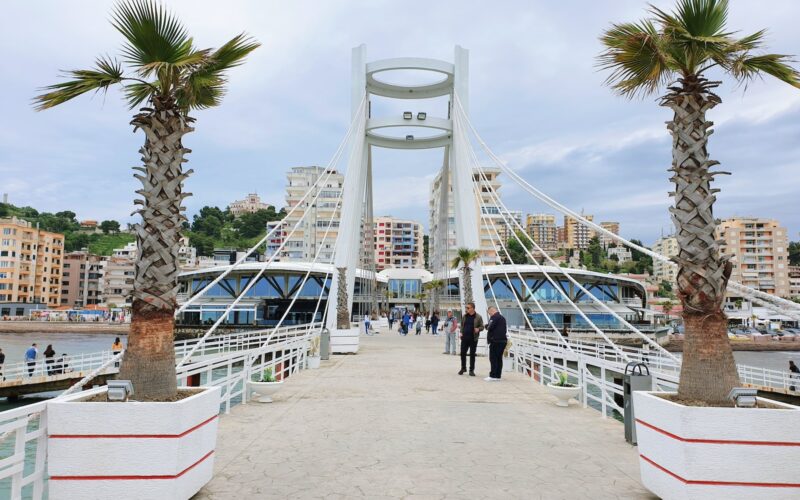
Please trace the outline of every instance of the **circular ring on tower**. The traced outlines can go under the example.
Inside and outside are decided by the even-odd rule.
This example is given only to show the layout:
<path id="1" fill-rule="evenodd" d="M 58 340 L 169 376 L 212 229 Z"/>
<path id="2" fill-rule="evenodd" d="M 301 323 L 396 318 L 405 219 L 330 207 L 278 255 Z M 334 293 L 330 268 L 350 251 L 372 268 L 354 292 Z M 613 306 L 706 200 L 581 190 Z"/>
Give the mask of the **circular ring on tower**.
<path id="1" fill-rule="evenodd" d="M 453 91 L 454 73 L 454 65 L 445 61 L 423 58 L 395 58 L 376 61 L 366 65 L 367 81 L 367 92 L 384 97 L 403 99 L 423 99 L 448 95 Z M 391 83 L 377 79 L 375 75 L 379 73 L 394 70 L 415 70 L 426 71 L 443 74 L 444 78 L 431 84 L 419 85 L 406 85 Z"/>

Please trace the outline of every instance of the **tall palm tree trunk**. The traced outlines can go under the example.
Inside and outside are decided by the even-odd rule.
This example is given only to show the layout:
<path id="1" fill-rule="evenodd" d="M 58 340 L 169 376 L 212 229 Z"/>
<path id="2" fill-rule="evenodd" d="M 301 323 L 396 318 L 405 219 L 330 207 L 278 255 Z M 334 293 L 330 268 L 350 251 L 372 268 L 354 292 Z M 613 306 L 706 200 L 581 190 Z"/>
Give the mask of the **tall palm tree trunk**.
<path id="1" fill-rule="evenodd" d="M 465 304 L 469 303 L 474 302 L 471 284 L 471 269 L 469 265 L 465 265 L 463 269 L 463 282 L 462 287 L 463 291 L 463 295 L 465 299 Z"/>
<path id="2" fill-rule="evenodd" d="M 137 398 L 166 399 L 173 397 L 177 393 L 175 370 L 174 337 L 174 315 L 178 285 L 178 254 L 181 225 L 185 218 L 182 213 L 182 200 L 191 194 L 182 192 L 182 183 L 193 171 L 183 172 L 184 155 L 191 151 L 182 145 L 182 136 L 194 130 L 189 124 L 194 120 L 182 115 L 172 99 L 155 96 L 151 108 L 143 108 L 130 123 L 137 129 L 141 128 L 146 136 L 144 145 L 140 150 L 143 167 L 133 167 L 141 173 L 133 175 L 142 182 L 142 188 L 136 192 L 143 197 L 134 202 L 142 207 L 135 212 L 142 215 L 142 223 L 136 226 L 136 235 L 139 253 L 135 268 L 132 323 L 126 351 L 118 377 L 132 381 Z"/>
<path id="3" fill-rule="evenodd" d="M 676 230 L 679 253 L 675 259 L 679 266 L 677 278 L 678 296 L 682 304 L 686 338 L 679 386 L 679 398 L 686 400 L 700 400 L 712 403 L 726 403 L 729 390 L 739 384 L 737 369 L 727 335 L 727 319 L 721 307 L 732 265 L 720 255 L 715 237 L 716 221 L 713 215 L 716 190 L 709 187 L 714 175 L 709 168 L 719 163 L 708 158 L 707 145 L 713 123 L 705 120 L 706 112 L 722 101 L 709 90 L 718 84 L 700 78 L 690 77 L 680 80 L 680 87 L 673 87 L 661 103 L 674 111 L 674 118 L 667 126 L 673 138 L 672 180 L 675 184 L 674 205 L 670 210 Z"/>

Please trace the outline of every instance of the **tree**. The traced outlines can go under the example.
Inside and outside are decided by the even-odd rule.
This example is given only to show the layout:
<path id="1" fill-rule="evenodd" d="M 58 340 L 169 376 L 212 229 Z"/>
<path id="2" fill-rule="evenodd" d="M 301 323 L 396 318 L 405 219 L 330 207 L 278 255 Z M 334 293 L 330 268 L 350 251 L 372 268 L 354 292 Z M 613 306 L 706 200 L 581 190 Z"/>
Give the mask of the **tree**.
<path id="1" fill-rule="evenodd" d="M 143 105 L 130 122 L 135 131 L 142 130 L 145 135 L 144 146 L 139 150 L 143 166 L 134 168 L 143 187 L 136 192 L 143 198 L 135 200 L 143 221 L 134 227 L 140 255 L 136 262 L 130 334 L 119 377 L 133 382 L 138 398 L 171 399 L 176 393 L 175 363 L 173 342 L 174 316 L 176 305 L 179 242 L 182 222 L 182 201 L 191 194 L 183 192 L 183 182 L 192 172 L 184 170 L 185 155 L 191 151 L 182 144 L 182 137 L 194 130 L 189 112 L 219 105 L 226 89 L 228 69 L 243 64 L 245 57 L 260 45 L 244 34 L 237 35 L 217 49 L 198 49 L 180 21 L 160 4 L 150 0 L 125 0 L 115 6 L 110 23 L 124 38 L 121 54 L 123 62 L 108 56 L 97 57 L 94 68 L 69 71 L 70 80 L 48 86 L 35 100 L 37 110 L 52 108 L 88 92 L 106 92 L 112 85 L 121 87 L 130 110 Z"/>
<path id="2" fill-rule="evenodd" d="M 442 280 L 435 279 L 425 284 L 424 288 L 429 292 L 432 299 L 432 311 L 438 311 L 439 305 L 439 299 L 440 295 L 439 291 L 445 287 L 445 282 Z"/>
<path id="3" fill-rule="evenodd" d="M 509 264 L 526 264 L 530 262 L 527 251 L 531 250 L 533 244 L 524 233 L 516 230 L 516 238 L 510 238 L 506 246 L 509 255 L 504 259 L 504 263 Z"/>
<path id="4" fill-rule="evenodd" d="M 456 256 L 451 263 L 452 269 L 457 269 L 461 266 L 460 268 L 463 274 L 462 285 L 462 291 L 464 299 L 464 303 L 474 302 L 472 288 L 471 270 L 470 265 L 480 257 L 480 251 L 463 247 L 459 247 L 456 252 Z"/>
<path id="5" fill-rule="evenodd" d="M 266 209 L 262 209 L 252 213 L 246 213 L 233 221 L 233 227 L 237 229 L 239 236 L 246 238 L 251 238 L 266 233 L 266 226 L 268 222 L 282 219 L 285 214 L 282 212 L 276 213 L 274 207 Z"/>
<path id="6" fill-rule="evenodd" d="M 722 83 L 707 79 L 708 71 L 714 68 L 744 85 L 766 73 L 797 88 L 800 74 L 789 65 L 790 56 L 763 53 L 764 29 L 738 39 L 727 27 L 728 5 L 727 0 L 678 0 L 676 11 L 668 13 L 651 5 L 649 12 L 651 16 L 636 23 L 615 24 L 600 36 L 605 49 L 599 57 L 599 67 L 611 71 L 606 81 L 617 93 L 630 98 L 666 91 L 661 97 L 660 104 L 671 109 L 674 116 L 667 126 L 672 136 L 672 181 L 675 185 L 673 205 L 670 209 L 680 252 L 675 259 L 679 267 L 677 279 L 678 295 L 683 307 L 686 341 L 679 384 L 679 399 L 700 400 L 710 403 L 726 403 L 729 390 L 740 383 L 727 336 L 727 319 L 721 309 L 732 265 L 720 254 L 714 234 L 716 226 L 713 210 L 716 190 L 711 188 L 711 181 L 717 173 L 709 170 L 719 162 L 710 159 L 706 148 L 713 123 L 706 120 L 706 113 L 722 101 L 712 90 Z"/>
<path id="7" fill-rule="evenodd" d="M 194 215 L 191 228 L 193 232 L 201 233 L 214 238 L 219 238 L 223 227 L 226 221 L 226 213 L 217 207 L 204 206 L 198 214 Z"/>
<path id="8" fill-rule="evenodd" d="M 800 241 L 796 242 L 790 242 L 788 247 L 789 257 L 789 261 L 790 265 L 795 266 L 800 266 Z"/>
<path id="9" fill-rule="evenodd" d="M 104 234 L 114 233 L 118 233 L 120 230 L 120 226 L 119 222 L 112 220 L 106 220 L 101 222 L 100 227 Z"/>

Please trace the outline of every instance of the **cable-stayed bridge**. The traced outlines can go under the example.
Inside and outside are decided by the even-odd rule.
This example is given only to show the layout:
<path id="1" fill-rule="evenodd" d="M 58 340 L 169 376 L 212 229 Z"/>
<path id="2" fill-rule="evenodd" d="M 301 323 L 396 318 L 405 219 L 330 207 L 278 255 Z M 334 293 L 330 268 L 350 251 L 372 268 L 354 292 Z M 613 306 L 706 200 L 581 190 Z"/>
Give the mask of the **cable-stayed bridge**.
<path id="1" fill-rule="evenodd" d="M 478 312 L 484 316 L 489 305 L 518 310 L 518 322 L 511 334 L 512 345 L 510 361 L 519 378 L 525 377 L 544 385 L 563 371 L 582 385 L 581 404 L 598 409 L 604 418 L 625 412 L 617 401 L 622 389 L 616 377 L 627 362 L 644 361 L 652 366 L 655 388 L 675 388 L 681 359 L 666 350 L 624 305 L 637 296 L 624 297 L 619 279 L 615 289 L 598 277 L 588 278 L 586 272 L 561 267 L 512 216 L 486 173 L 489 168 L 501 171 L 533 199 L 618 243 L 673 265 L 668 258 L 618 236 L 554 200 L 504 164 L 481 137 L 469 117 L 468 51 L 456 46 L 453 62 L 419 58 L 401 58 L 368 62 L 364 45 L 353 49 L 351 124 L 324 171 L 296 204 L 288 209 L 287 222 L 269 231 L 235 263 L 215 270 L 198 286 L 190 288 L 175 314 L 180 316 L 202 303 L 209 293 L 227 287 L 229 298 L 217 304 L 217 316 L 200 338 L 176 345 L 178 380 L 183 384 L 215 385 L 223 388 L 221 413 L 248 401 L 247 380 L 269 366 L 283 379 L 289 379 L 307 367 L 308 353 L 324 329 L 330 331 L 333 345 L 357 352 L 360 339 L 358 324 L 343 328 L 336 314 L 344 311 L 349 320 L 358 320 L 353 304 L 360 300 L 372 314 L 380 309 L 381 282 L 373 267 L 358 265 L 365 261 L 374 266 L 374 259 L 363 259 L 365 227 L 373 227 L 372 148 L 415 149 L 439 148 L 444 152 L 440 174 L 444 186 L 439 201 L 438 217 L 442 227 L 449 227 L 448 210 L 452 197 L 456 246 L 477 250 L 488 237 L 500 260 L 511 259 L 508 241 L 517 241 L 532 264 L 499 266 L 478 260 L 470 264 L 471 280 L 448 269 L 449 238 L 433 238 L 431 276 L 456 287 L 450 295 L 457 306 L 463 306 L 463 290 L 470 290 Z M 47 489 L 46 454 L 47 402 L 41 402 L 0 413 L 0 431 L 7 454 L 0 457 L 0 482 L 12 498 L 44 498 Z M 335 218 L 339 223 L 332 260 L 321 259 L 323 245 L 314 248 L 312 261 L 296 266 L 282 288 L 269 274 L 287 263 L 279 261 L 286 242 L 308 222 L 309 210 L 302 210 L 319 202 L 323 187 L 339 164 L 346 162 L 345 183 L 321 238 L 327 239 Z M 267 282 L 285 303 L 281 314 L 268 329 L 230 335 L 215 335 L 220 326 L 254 299 Z M 406 100 L 446 98 L 446 114 L 387 117 L 372 117 L 372 102 L 375 97 Z M 113 375 L 121 356 L 101 352 L 82 365 L 73 378 L 79 378 L 64 394 L 77 392 L 101 375 Z M 800 305 L 735 282 L 728 287 L 750 300 L 799 322 Z M 739 366 L 743 382 L 780 392 L 793 393 L 791 379 L 779 372 Z M 439 80 L 420 85 L 391 83 L 380 74 L 397 70 L 414 70 L 435 73 Z M 571 316 L 593 339 L 577 340 L 564 335 L 564 320 L 555 316 L 553 304 L 568 308 Z M 246 258 L 269 243 L 282 230 L 282 244 L 262 263 L 247 262 Z M 8 383 L 25 385 L 27 366 L 7 366 Z M 304 312 L 311 321 L 296 326 L 295 308 L 300 300 L 313 306 Z M 433 131 L 426 134 L 391 135 L 385 131 L 410 127 Z M 620 344 L 619 332 L 637 340 L 645 349 Z M 247 275 L 231 283 L 231 277 L 246 269 Z M 406 369 L 415 370 L 415 358 L 408 358 Z M 491 215 L 483 208 L 488 204 L 499 210 Z M 38 373 L 41 379 L 65 374 Z M 356 358 L 346 358 L 339 363 L 357 363 Z M 513 230 L 502 236 L 500 225 Z M 428 370 L 431 365 L 419 365 L 419 370 Z"/>

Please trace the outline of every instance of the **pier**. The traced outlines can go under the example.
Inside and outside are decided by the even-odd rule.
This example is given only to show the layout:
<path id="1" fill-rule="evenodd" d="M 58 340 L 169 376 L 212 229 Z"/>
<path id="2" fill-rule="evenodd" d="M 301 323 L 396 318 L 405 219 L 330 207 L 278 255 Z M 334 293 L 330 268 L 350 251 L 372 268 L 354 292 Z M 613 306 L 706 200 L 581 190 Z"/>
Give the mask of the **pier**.
<path id="1" fill-rule="evenodd" d="M 459 356 L 442 355 L 444 338 L 425 335 L 403 337 L 385 330 L 373 337 L 362 336 L 359 354 L 333 357 L 317 370 L 305 370 L 287 380 L 271 405 L 252 402 L 234 407 L 220 422 L 214 479 L 194 498 L 203 500 L 255 497 L 308 498 L 652 498 L 640 484 L 636 448 L 625 443 L 622 424 L 614 419 L 600 419 L 596 410 L 584 408 L 576 401 L 568 408 L 559 408 L 541 386 L 521 374 L 505 372 L 500 383 L 485 382 L 489 360 L 478 357 L 476 376 L 458 376 Z"/>

